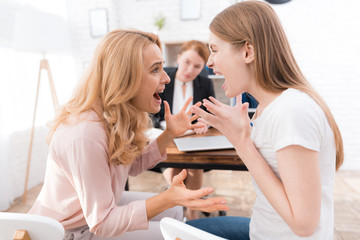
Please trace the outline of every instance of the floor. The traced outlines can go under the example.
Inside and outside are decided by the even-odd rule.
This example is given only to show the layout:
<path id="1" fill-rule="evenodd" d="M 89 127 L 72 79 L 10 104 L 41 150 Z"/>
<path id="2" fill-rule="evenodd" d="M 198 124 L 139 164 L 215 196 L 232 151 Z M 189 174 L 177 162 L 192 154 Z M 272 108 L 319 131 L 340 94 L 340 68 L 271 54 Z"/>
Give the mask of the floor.
<path id="1" fill-rule="evenodd" d="M 336 178 L 334 195 L 335 203 L 335 240 L 345 240 L 360 239 L 360 171 L 339 171 Z M 214 170 L 204 174 L 204 186 L 211 186 L 215 188 L 214 196 L 221 196 L 227 199 L 228 205 L 230 209 L 227 214 L 229 216 L 251 216 L 251 209 L 255 199 L 255 195 L 249 172 Z M 136 177 L 129 177 L 130 191 L 136 191 L 161 192 L 165 190 L 167 186 L 161 174 L 153 172 L 147 171 Z M 41 184 L 28 192 L 27 203 L 23 204 L 20 198 L 16 200 L 8 212 L 25 212 L 30 208 L 41 188 Z M 216 212 L 210 215 L 215 216 Z"/>

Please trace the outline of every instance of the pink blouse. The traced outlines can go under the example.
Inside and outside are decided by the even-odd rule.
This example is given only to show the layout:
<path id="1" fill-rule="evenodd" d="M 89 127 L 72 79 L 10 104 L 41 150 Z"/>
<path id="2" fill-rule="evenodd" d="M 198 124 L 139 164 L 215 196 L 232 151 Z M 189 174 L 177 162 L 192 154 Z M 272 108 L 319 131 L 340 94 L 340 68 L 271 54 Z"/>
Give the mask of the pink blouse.
<path id="1" fill-rule="evenodd" d="M 148 223 L 145 204 L 145 200 L 134 201 L 127 205 L 121 206 L 117 205 L 121 198 L 128 175 L 135 176 L 152 167 L 166 158 L 166 154 L 160 155 L 156 141 L 151 141 L 142 154 L 129 165 L 122 165 L 108 164 L 108 139 L 102 125 L 95 112 L 91 111 L 81 115 L 81 122 L 71 125 L 60 125 L 54 134 L 50 145 L 43 188 L 29 213 L 51 217 L 58 221 L 67 229 L 88 225 L 91 232 L 97 235 L 106 237 L 119 235 L 128 231 L 148 229 Z"/>

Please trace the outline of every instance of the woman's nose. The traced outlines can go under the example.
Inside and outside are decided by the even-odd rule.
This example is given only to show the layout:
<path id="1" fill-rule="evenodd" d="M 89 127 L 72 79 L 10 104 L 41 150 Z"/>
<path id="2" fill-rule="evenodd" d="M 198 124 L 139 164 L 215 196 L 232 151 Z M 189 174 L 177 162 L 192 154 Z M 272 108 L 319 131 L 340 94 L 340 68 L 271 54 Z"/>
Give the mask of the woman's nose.
<path id="1" fill-rule="evenodd" d="M 211 54 L 210 57 L 209 57 L 207 62 L 206 65 L 208 68 L 213 68 L 214 64 L 213 60 L 212 59 Z"/>
<path id="2" fill-rule="evenodd" d="M 170 78 L 166 72 L 164 71 L 163 70 L 164 75 L 163 73 L 162 81 L 165 85 L 166 84 L 170 83 Z"/>

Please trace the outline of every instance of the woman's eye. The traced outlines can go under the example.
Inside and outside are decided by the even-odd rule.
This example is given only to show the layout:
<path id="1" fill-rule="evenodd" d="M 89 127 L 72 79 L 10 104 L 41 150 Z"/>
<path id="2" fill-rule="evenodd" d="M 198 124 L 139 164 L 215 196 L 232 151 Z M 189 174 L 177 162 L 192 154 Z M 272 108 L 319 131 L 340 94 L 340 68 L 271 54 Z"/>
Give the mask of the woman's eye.
<path id="1" fill-rule="evenodd" d="M 157 73 L 159 71 L 159 67 L 155 68 L 152 72 Z"/>

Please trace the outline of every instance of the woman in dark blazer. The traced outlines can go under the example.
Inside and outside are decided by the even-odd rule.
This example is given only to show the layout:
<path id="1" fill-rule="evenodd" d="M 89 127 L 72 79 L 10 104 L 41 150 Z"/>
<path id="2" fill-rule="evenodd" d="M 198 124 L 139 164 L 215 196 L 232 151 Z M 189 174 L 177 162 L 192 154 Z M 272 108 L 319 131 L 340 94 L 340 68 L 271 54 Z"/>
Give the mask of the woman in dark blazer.
<path id="1" fill-rule="evenodd" d="M 171 80 L 169 84 L 167 84 L 163 93 L 159 94 L 162 100 L 165 100 L 169 103 L 171 111 L 174 114 L 179 111 L 189 97 L 193 97 L 193 101 L 189 106 L 205 99 L 207 99 L 211 96 L 215 97 L 214 89 L 212 80 L 207 77 L 200 74 L 204 68 L 209 56 L 209 51 L 206 45 L 200 41 L 192 40 L 183 44 L 177 59 L 178 67 L 166 70 Z M 202 187 L 203 169 L 187 169 L 188 174 L 184 182 L 188 189 L 198 189 Z M 160 112 L 154 115 L 153 118 L 154 126 L 164 128 L 164 106 L 162 103 Z M 181 169 L 167 168 L 163 173 L 165 178 L 170 186 L 171 179 L 181 171 Z M 186 216 L 188 220 L 198 218 L 198 212 L 193 210 L 187 209 L 186 212 Z M 201 122 L 197 123 L 205 126 L 195 129 L 195 133 L 199 134 L 204 133 L 208 130 L 208 127 Z"/>
<path id="2" fill-rule="evenodd" d="M 215 97 L 214 89 L 212 81 L 206 75 L 201 73 L 193 81 L 193 103 L 196 103 L 204 99 L 208 99 L 209 95 Z M 175 75 L 179 68 L 164 68 L 165 71 L 169 76 L 171 80 L 169 84 L 167 84 L 165 89 L 163 93 L 159 94 L 162 99 L 168 101 L 168 102 L 172 111 L 174 95 Z M 156 128 L 161 128 L 160 122 L 164 121 L 164 104 L 162 104 L 160 112 L 159 112 L 153 116 L 153 122 Z"/>

